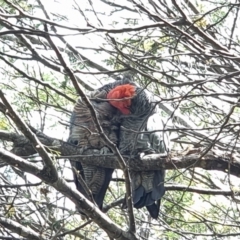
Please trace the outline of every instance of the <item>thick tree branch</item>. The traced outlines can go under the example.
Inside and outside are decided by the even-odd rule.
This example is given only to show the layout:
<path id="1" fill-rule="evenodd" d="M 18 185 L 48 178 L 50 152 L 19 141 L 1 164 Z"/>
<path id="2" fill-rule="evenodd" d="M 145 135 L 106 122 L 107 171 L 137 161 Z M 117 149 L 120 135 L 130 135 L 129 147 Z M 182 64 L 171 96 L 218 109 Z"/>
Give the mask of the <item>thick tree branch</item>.
<path id="1" fill-rule="evenodd" d="M 170 236 L 191 240 L 197 237 L 228 238 L 239 235 L 238 212 L 239 192 L 236 176 L 240 179 L 240 129 L 239 112 L 240 64 L 238 34 L 239 10 L 240 3 L 232 1 L 206 1 L 200 6 L 197 1 L 186 0 L 182 1 L 127 1 L 125 5 L 107 0 L 99 0 L 99 6 L 103 6 L 103 12 L 94 1 L 88 0 L 80 7 L 76 0 L 66 3 L 66 13 L 61 8 L 64 3 L 55 0 L 50 9 L 47 1 L 37 0 L 34 5 L 27 1 L 19 1 L 4 0 L 0 8 L 0 20 L 2 28 L 0 34 L 1 87 L 12 106 L 20 109 L 22 118 L 48 131 L 54 130 L 60 134 L 58 123 L 68 117 L 70 103 L 74 101 L 73 89 L 69 80 L 79 83 L 83 88 L 77 91 L 84 100 L 85 92 L 107 82 L 106 76 L 116 77 L 117 72 L 129 70 L 134 73 L 134 80 L 147 87 L 154 94 L 159 96 L 159 105 L 166 125 L 163 130 L 171 133 L 171 146 L 175 149 L 184 149 L 190 144 L 194 149 L 181 152 L 171 152 L 167 158 L 161 155 L 126 156 L 119 160 L 115 151 L 112 155 L 82 156 L 80 149 L 65 142 L 50 137 L 28 126 L 45 149 L 50 160 L 54 159 L 60 177 L 69 172 L 69 160 L 126 170 L 125 178 L 117 172 L 116 177 L 119 182 L 112 182 L 105 200 L 116 200 L 103 209 L 104 213 L 110 206 L 115 208 L 108 212 L 112 219 L 121 222 L 121 228 L 127 228 L 130 222 L 126 211 L 121 211 L 118 207 L 123 200 L 122 188 L 126 180 L 128 189 L 127 169 L 138 171 L 155 170 L 163 168 L 175 170 L 168 171 L 165 186 L 167 192 L 162 201 L 161 217 L 149 227 L 149 220 L 145 208 L 135 211 L 137 219 L 138 233 L 145 227 L 150 231 L 149 235 L 137 235 L 123 231 L 113 223 L 78 192 L 71 189 L 61 178 L 54 179 L 43 171 L 47 164 L 42 153 L 37 151 L 36 144 L 25 130 L 22 135 L 0 130 L 0 134 L 1 154 L 0 189 L 1 215 L 0 220 L 1 238 L 36 239 L 56 239 L 72 237 L 89 239 L 100 238 L 107 233 L 110 239 L 134 239 L 142 237 L 155 239 Z M 18 120 L 9 117 L 10 112 L 0 100 L 0 129 L 10 129 L 21 128 Z M 77 207 L 89 217 L 90 221 L 81 221 L 66 198 L 71 198 Z M 40 178 L 36 185 L 29 172 Z M 97 135 L 103 133 L 97 124 Z M 93 219 L 98 226 L 89 226 Z M 23 227 L 29 226 L 30 234 Z M 217 174 L 207 170 L 218 170 Z M 5 216 L 10 218 L 6 224 Z M 93 120 L 97 122 L 93 111 Z M 12 155 L 4 149 L 10 149 Z M 21 226 L 15 225 L 18 220 Z M 89 74 L 87 78 L 82 74 Z"/>
<path id="2" fill-rule="evenodd" d="M 234 176 L 240 177 L 240 160 L 238 159 L 225 156 L 219 153 L 219 154 L 213 151 L 208 152 L 200 161 L 198 157 L 201 157 L 201 149 L 195 149 L 194 152 L 188 155 L 181 155 L 180 152 L 178 156 L 170 157 L 165 157 L 161 154 L 152 154 L 144 156 L 142 159 L 131 159 L 125 155 L 124 157 L 126 162 L 129 166 L 129 168 L 138 171 L 147 171 L 160 169 L 162 168 L 175 170 L 173 169 L 193 168 L 198 167 L 207 170 L 217 170 L 222 171 L 227 173 L 230 168 L 229 174 L 236 175 Z M 102 155 L 98 156 L 90 155 L 78 155 L 77 157 L 81 162 L 103 167 L 112 168 L 120 168 L 115 156 L 113 155 Z M 74 161 L 74 159 L 70 156 L 67 157 Z M 176 155 L 176 153 L 173 154 Z"/>
<path id="3" fill-rule="evenodd" d="M 0 89 L 0 97 L 6 107 L 6 114 L 9 115 L 12 120 L 30 141 L 33 145 L 36 150 L 42 158 L 42 159 L 45 164 L 45 165 L 42 171 L 51 178 L 55 181 L 57 180 L 58 176 L 57 171 L 53 163 L 51 158 L 45 148 L 42 144 L 37 137 L 24 122 L 13 109 L 5 97 L 2 91 Z"/>
<path id="4" fill-rule="evenodd" d="M 90 100 L 86 95 L 83 90 L 79 85 L 74 74 L 67 64 L 66 63 L 60 52 L 52 40 L 53 39 L 49 36 L 45 36 L 51 46 L 55 52 L 61 64 L 62 65 L 69 76 L 77 92 L 81 97 L 83 101 L 89 109 L 94 123 L 98 133 L 99 133 L 101 138 L 117 157 L 120 166 L 123 171 L 126 181 L 125 185 L 126 187 L 126 197 L 128 206 L 129 220 L 130 231 L 134 232 L 136 231 L 135 224 L 135 220 L 133 212 L 132 191 L 130 181 L 130 176 L 127 165 L 126 164 L 119 150 L 116 145 L 112 142 L 104 132 L 102 127 L 99 122 L 96 111 L 95 110 Z"/>
<path id="5" fill-rule="evenodd" d="M 3 149 L 0 149 L 0 159 L 4 161 L 10 165 L 16 167 L 25 172 L 31 173 L 55 188 L 57 190 L 70 199 L 78 208 L 83 209 L 86 214 L 96 223 L 102 228 L 112 237 L 118 240 L 138 240 L 133 233 L 124 231 L 117 225 L 106 215 L 100 210 L 91 202 L 84 197 L 81 193 L 76 190 L 71 188 L 63 178 L 59 178 L 54 182 L 50 179 L 42 172 L 40 168 L 36 167 L 36 165 L 29 162 Z"/>
<path id="6" fill-rule="evenodd" d="M 0 225 L 3 227 L 13 231 L 14 232 L 28 239 L 35 240 L 46 240 L 48 239 L 41 235 L 36 233 L 36 232 L 32 230 L 28 227 L 26 227 L 20 224 L 19 223 L 8 218 L 2 217 L 0 217 Z M 15 238 L 10 238 L 13 239 Z"/>
<path id="7" fill-rule="evenodd" d="M 177 169 L 190 168 L 198 167 L 207 170 L 218 170 L 224 172 L 228 172 L 228 168 L 230 167 L 230 174 L 240 177 L 240 160 L 238 155 L 233 155 L 233 156 L 225 154 L 217 149 L 213 149 L 204 156 L 200 161 L 199 158 L 201 155 L 201 148 L 197 148 L 181 153 L 173 152 L 167 157 L 162 154 L 152 154 L 144 156 L 142 159 L 137 158 L 131 159 L 127 156 L 123 156 L 126 162 L 130 169 L 134 169 L 136 171 L 151 170 L 155 170 L 163 168 L 171 170 Z M 49 150 L 53 149 L 54 151 L 58 151 L 62 157 L 71 159 L 73 161 L 79 161 L 93 165 L 104 167 L 117 169 L 121 169 L 116 156 L 112 154 L 106 155 L 81 155 L 81 149 L 77 147 L 63 141 L 57 139 L 51 138 L 46 135 L 31 128 L 42 142 L 48 146 Z M 12 134 L 7 135 L 6 131 L 0 131 L 0 139 L 9 139 Z M 35 154 L 31 150 L 28 155 Z M 12 152 L 15 152 L 16 147 L 12 148 Z M 24 148 L 24 144 L 17 148 Z M 18 135 L 18 138 L 22 138 L 24 136 Z M 29 150 L 31 144 L 28 141 Z M 17 134 L 13 136 L 17 137 Z"/>

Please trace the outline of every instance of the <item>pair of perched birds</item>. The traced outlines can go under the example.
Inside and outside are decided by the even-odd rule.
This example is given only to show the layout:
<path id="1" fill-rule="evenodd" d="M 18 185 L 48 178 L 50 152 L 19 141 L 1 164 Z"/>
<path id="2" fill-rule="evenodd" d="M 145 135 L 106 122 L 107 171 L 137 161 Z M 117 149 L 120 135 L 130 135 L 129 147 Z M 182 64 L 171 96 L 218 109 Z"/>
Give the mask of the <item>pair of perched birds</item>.
<path id="1" fill-rule="evenodd" d="M 105 85 L 91 93 L 89 97 L 97 115 L 99 121 L 105 133 L 112 142 L 116 144 L 121 154 L 133 156 L 137 157 L 141 154 L 160 153 L 167 153 L 168 149 L 168 135 L 162 131 L 155 130 L 163 130 L 163 124 L 155 98 L 151 93 L 135 84 L 129 77 L 124 77 L 114 82 Z M 152 171 L 130 171 L 133 202 L 135 208 L 141 208 L 145 206 L 155 220 L 159 216 L 160 201 L 165 192 L 164 185 L 165 170 L 163 169 Z M 92 119 L 90 111 L 80 97 L 74 108 L 71 118 L 69 142 L 82 148 L 84 155 L 99 154 L 107 154 L 111 153 L 111 149 L 107 147 L 103 140 L 97 135 L 94 123 Z M 82 176 L 91 192 L 94 200 L 101 210 L 102 209 L 104 197 L 112 177 L 113 169 L 99 167 L 78 162 L 71 162 Z M 88 196 L 79 180 L 74 172 L 74 179 L 77 188 L 83 195 Z"/>

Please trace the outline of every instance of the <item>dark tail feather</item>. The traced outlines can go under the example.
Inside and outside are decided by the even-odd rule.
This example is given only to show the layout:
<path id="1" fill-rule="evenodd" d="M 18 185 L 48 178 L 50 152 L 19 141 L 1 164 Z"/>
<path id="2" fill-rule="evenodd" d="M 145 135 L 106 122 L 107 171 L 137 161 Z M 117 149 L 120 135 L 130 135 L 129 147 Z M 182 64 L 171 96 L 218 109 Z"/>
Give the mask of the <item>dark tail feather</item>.
<path id="1" fill-rule="evenodd" d="M 100 209 L 102 210 L 103 205 L 103 201 L 108 187 L 110 183 L 114 169 L 107 168 L 103 170 L 105 170 L 105 178 L 104 183 L 101 188 L 98 194 L 94 194 L 93 196 L 94 200 L 97 204 Z"/>
<path id="2" fill-rule="evenodd" d="M 108 187 L 111 180 L 114 169 L 105 168 L 105 177 L 104 184 L 102 185 L 100 190 L 98 194 L 93 194 L 93 198 L 96 203 L 101 210 L 102 210 L 104 197 L 106 193 Z M 84 196 L 88 198 L 87 195 L 87 194 L 81 184 L 78 180 L 76 175 L 73 172 L 74 178 L 74 180 L 77 190 L 83 194 Z M 82 166 L 80 162 L 72 162 L 72 164 L 79 172 L 80 175 L 81 173 L 82 178 L 85 179 L 84 174 L 84 172 Z M 80 214 L 85 215 L 84 213 L 79 210 Z"/>
<path id="3" fill-rule="evenodd" d="M 85 197 L 87 194 L 84 190 L 84 189 L 78 180 L 77 176 L 73 171 L 74 182 L 78 191 L 81 192 Z M 82 177 L 84 179 L 85 179 L 84 174 L 83 168 L 80 162 L 77 162 L 71 161 L 72 166 L 75 167 L 75 168 L 79 173 Z"/>
<path id="4" fill-rule="evenodd" d="M 133 187 L 133 201 L 134 207 L 138 209 L 144 207 L 145 205 L 152 218 L 157 219 L 159 214 L 160 204 L 161 199 L 163 196 L 165 192 L 164 183 L 165 171 L 163 168 L 162 170 L 158 170 L 152 171 L 152 174 L 154 174 L 153 178 L 149 184 L 151 187 L 151 189 L 145 189 L 144 185 L 141 181 L 139 185 L 139 181 L 138 176 L 137 174 L 133 175 L 132 180 L 132 184 L 136 182 L 138 183 L 136 184 L 131 186 Z M 121 208 L 127 208 L 126 198 Z"/>
<path id="5" fill-rule="evenodd" d="M 157 219 L 159 214 L 160 204 L 161 199 L 163 196 L 165 192 L 164 184 L 165 170 L 161 169 L 163 170 L 157 170 L 153 172 L 154 175 L 152 183 L 151 181 L 152 187 L 151 191 L 145 191 L 143 185 L 139 187 L 133 193 L 133 195 L 139 196 L 135 198 L 137 201 L 134 202 L 134 207 L 137 208 L 143 208 L 145 205 L 152 218 Z M 143 187 L 143 192 L 142 190 Z"/>
<path id="6" fill-rule="evenodd" d="M 158 170 L 154 172 L 153 187 L 153 189 L 151 195 L 151 199 L 153 199 L 155 201 L 162 198 L 165 193 L 164 182 L 165 175 L 165 171 L 163 168 L 162 170 Z M 146 205 L 148 205 L 147 202 Z"/>
<path id="7" fill-rule="evenodd" d="M 165 192 L 164 183 L 165 170 L 157 170 L 155 171 L 151 171 L 149 175 L 150 176 L 143 176 L 149 181 L 147 185 L 142 182 L 139 184 L 138 188 L 134 189 L 133 192 L 133 202 L 135 207 L 137 208 L 141 208 L 145 206 L 150 206 L 156 203 L 156 201 L 157 201 L 162 198 Z M 131 182 L 138 181 L 139 180 L 133 178 Z M 151 175 L 153 175 L 153 179 L 151 181 Z M 145 187 L 148 186 L 147 188 Z"/>
<path id="8" fill-rule="evenodd" d="M 154 202 L 154 204 L 147 206 L 146 207 L 149 213 L 152 218 L 157 219 L 159 214 L 160 204 L 160 200 L 158 200 L 156 205 Z"/>
<path id="9" fill-rule="evenodd" d="M 81 192 L 85 197 L 86 195 L 86 193 L 83 188 L 79 182 L 75 173 L 73 171 L 74 182 L 78 191 Z M 76 170 L 78 170 L 82 177 L 84 180 L 84 174 L 82 166 L 80 162 L 71 161 L 72 166 L 76 168 Z M 83 213 L 79 208 L 78 210 L 79 212 L 82 216 L 87 217 L 85 213 Z"/>

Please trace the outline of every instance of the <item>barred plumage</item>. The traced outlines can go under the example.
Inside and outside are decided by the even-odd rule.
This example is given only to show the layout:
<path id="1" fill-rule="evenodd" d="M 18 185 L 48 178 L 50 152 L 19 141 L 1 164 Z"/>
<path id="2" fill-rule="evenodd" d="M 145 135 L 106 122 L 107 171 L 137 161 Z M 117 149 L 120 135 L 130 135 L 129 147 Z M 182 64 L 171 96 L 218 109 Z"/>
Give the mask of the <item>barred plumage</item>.
<path id="1" fill-rule="evenodd" d="M 110 149 L 106 147 L 103 141 L 97 133 L 94 123 L 92 119 L 90 111 L 80 97 L 75 106 L 70 120 L 71 124 L 70 129 L 69 142 L 82 148 L 83 152 L 82 154 L 88 155 L 91 154 L 105 154 L 110 153 Z M 82 176 L 92 193 L 94 199 L 101 210 L 103 203 L 104 197 L 112 176 L 113 169 L 103 168 L 86 164 L 82 164 L 79 162 L 71 161 L 72 165 L 77 169 Z M 116 114 L 117 110 L 114 108 L 107 102 L 96 100 L 91 100 L 92 105 L 95 109 L 98 119 L 105 133 L 111 141 L 117 144 L 118 140 L 118 132 L 119 128 L 118 123 L 116 118 Z M 106 98 L 105 91 L 96 90 L 90 94 L 89 98 Z M 87 193 L 85 192 L 83 186 L 79 182 L 75 174 L 74 175 L 74 179 L 77 189 L 87 197 Z"/>
<path id="2" fill-rule="evenodd" d="M 117 87 L 123 85 L 130 85 L 134 90 L 135 94 L 130 101 L 129 98 L 126 102 L 131 104 L 124 106 L 126 111 L 122 114 L 116 108 L 114 101 L 104 102 L 93 100 L 92 103 L 96 110 L 100 122 L 106 134 L 113 142 L 117 144 L 121 153 L 135 156 L 142 153 L 146 154 L 151 153 L 166 153 L 168 148 L 168 135 L 163 132 L 163 124 L 155 98 L 151 93 L 135 84 L 128 76 L 124 78 L 103 86 L 94 92 L 91 97 L 106 99 L 111 91 Z M 137 171 L 131 171 L 133 198 L 134 207 L 139 208 L 146 207 L 153 218 L 157 218 L 159 213 L 160 201 L 165 192 L 164 185 L 165 170 L 135 172 Z M 94 153 L 98 154 L 111 152 L 97 135 L 91 134 L 96 132 L 91 117 L 90 112 L 83 102 L 79 99 L 74 109 L 71 120 L 71 125 L 69 141 L 84 148 L 83 154 L 89 154 Z M 77 166 L 92 192 L 95 200 L 100 208 L 102 207 L 102 202 L 112 175 L 113 170 L 109 169 L 81 164 L 77 162 L 75 165 Z M 79 191 L 84 192 L 81 186 L 75 178 L 75 182 Z M 121 127 L 119 128 L 119 118 Z"/>
<path id="3" fill-rule="evenodd" d="M 149 117 L 155 113 L 157 108 L 156 103 L 153 97 L 148 91 L 136 86 L 135 90 L 136 94 L 132 101 L 129 109 L 131 114 L 124 116 L 121 123 L 121 127 L 119 143 L 119 148 L 122 153 L 138 153 L 142 148 L 146 151 L 146 146 L 151 146 L 149 140 L 144 137 L 142 140 L 147 140 L 141 142 L 145 145 L 140 144 L 136 141 L 139 136 L 138 132 L 144 129 L 148 121 Z M 128 145 L 126 141 L 131 139 Z"/>
<path id="4" fill-rule="evenodd" d="M 141 208 L 145 206 L 148 210 L 151 216 L 156 219 L 159 214 L 160 201 L 163 196 L 165 192 L 164 185 L 165 170 L 163 168 L 162 170 L 139 172 L 131 171 L 132 184 L 133 194 L 133 200 L 135 208 Z M 163 130 L 162 120 L 156 108 L 152 116 L 148 117 L 147 122 L 143 126 L 138 129 L 138 131 L 151 132 L 149 133 L 143 133 L 137 136 L 137 134 L 132 132 L 132 134 L 121 136 L 120 142 L 128 142 L 128 139 L 136 139 L 135 148 L 128 152 L 142 153 L 146 154 L 151 153 L 167 153 L 168 149 L 169 139 L 167 134 L 156 130 Z M 133 125 L 129 125 L 129 121 L 127 122 L 123 122 L 121 126 L 126 126 L 126 128 L 131 129 Z"/>
<path id="5" fill-rule="evenodd" d="M 135 86 L 135 95 L 131 100 L 131 105 L 129 106 L 130 114 L 121 116 L 121 125 L 119 139 L 119 149 L 122 154 L 128 154 L 134 156 L 142 153 L 146 154 L 151 153 L 166 153 L 168 148 L 168 135 L 162 131 L 163 129 L 163 124 L 156 101 L 152 93 L 151 93 L 145 89 L 139 87 L 128 78 L 116 82 L 107 90 L 109 91 L 119 85 L 129 83 Z M 131 171 L 132 186 L 134 207 L 139 208 L 146 206 L 151 216 L 156 219 L 159 213 L 160 201 L 165 192 L 164 185 L 165 169 L 160 170 L 141 172 Z M 152 132 L 150 133 L 138 133 L 142 131 L 147 132 Z"/>

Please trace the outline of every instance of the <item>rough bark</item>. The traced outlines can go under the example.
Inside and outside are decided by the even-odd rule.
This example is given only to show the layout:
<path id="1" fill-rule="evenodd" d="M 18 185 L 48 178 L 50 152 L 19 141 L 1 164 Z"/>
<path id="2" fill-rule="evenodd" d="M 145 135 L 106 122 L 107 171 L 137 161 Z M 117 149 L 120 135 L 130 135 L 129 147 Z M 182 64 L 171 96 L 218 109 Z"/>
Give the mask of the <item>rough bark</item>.
<path id="1" fill-rule="evenodd" d="M 218 170 L 223 172 L 227 172 L 240 178 L 240 160 L 238 155 L 228 155 L 214 148 L 202 157 L 202 148 L 198 148 L 182 152 L 173 152 L 166 157 L 164 154 L 152 154 L 132 159 L 128 156 L 123 156 L 130 169 L 132 168 L 136 171 L 149 170 L 154 170 L 163 168 L 168 169 L 178 169 L 198 167 L 207 170 Z M 74 162 L 74 159 L 80 159 L 81 162 L 103 167 L 120 169 L 120 167 L 116 156 L 110 154 L 108 155 L 81 155 L 80 149 L 63 141 L 52 138 L 47 136 L 41 132 L 35 131 L 35 133 L 43 144 L 54 150 L 59 152 L 62 157 L 71 158 Z M 13 147 L 11 151 L 17 155 L 22 152 L 26 153 L 22 156 L 32 155 L 34 153 L 34 148 L 31 148 L 31 144 L 24 136 L 5 132 L 7 131 L 0 131 L 0 139 L 9 141 L 13 141 Z M 24 152 L 20 150 L 24 148 Z M 14 136 L 14 142 L 12 136 Z M 19 144 L 20 141 L 23 144 Z"/>
<path id="2" fill-rule="evenodd" d="M 70 199 L 76 206 L 78 208 L 82 209 L 86 215 L 92 219 L 97 224 L 108 233 L 108 235 L 115 239 L 120 240 L 137 240 L 136 236 L 130 232 L 124 231 L 116 224 L 105 214 L 100 210 L 91 202 L 88 200 L 80 193 L 76 190 L 72 189 L 63 178 L 59 178 L 54 182 L 52 178 L 45 174 L 44 169 L 41 169 L 28 161 L 5 150 L 0 148 L 0 159 L 5 162 L 12 166 L 16 167 L 25 172 L 31 173 L 55 188 L 57 190 Z"/>

